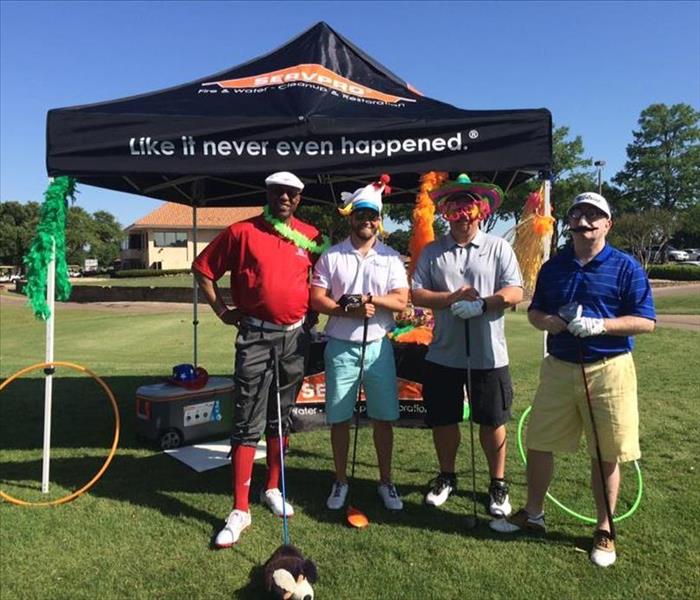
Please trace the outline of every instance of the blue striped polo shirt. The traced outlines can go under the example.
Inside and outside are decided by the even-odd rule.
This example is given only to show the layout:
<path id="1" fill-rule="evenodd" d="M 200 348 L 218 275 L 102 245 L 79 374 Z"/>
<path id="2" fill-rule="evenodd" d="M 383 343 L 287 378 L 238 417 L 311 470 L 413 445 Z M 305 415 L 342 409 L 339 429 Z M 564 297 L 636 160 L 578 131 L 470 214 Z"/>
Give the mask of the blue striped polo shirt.
<path id="1" fill-rule="evenodd" d="M 607 244 L 604 249 L 592 260 L 583 266 L 575 257 L 573 247 L 569 246 L 545 263 L 539 273 L 534 294 L 529 308 L 556 315 L 560 307 L 572 302 L 577 302 L 583 306 L 583 316 L 602 318 L 614 318 L 624 316 L 636 316 L 654 320 L 656 317 L 651 289 L 646 273 L 638 262 L 629 255 Z M 594 362 L 603 358 L 631 351 L 634 339 L 630 336 L 601 335 L 581 338 L 584 362 Z M 566 330 L 559 334 L 547 336 L 547 351 L 555 357 L 568 362 L 579 362 L 578 340 Z"/>

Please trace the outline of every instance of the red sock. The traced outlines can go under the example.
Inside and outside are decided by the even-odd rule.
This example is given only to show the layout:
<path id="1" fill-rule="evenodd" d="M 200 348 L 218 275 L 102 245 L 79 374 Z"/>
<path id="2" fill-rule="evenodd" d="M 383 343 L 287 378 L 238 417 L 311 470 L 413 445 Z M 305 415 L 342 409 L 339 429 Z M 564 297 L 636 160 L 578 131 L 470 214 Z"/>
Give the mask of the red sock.
<path id="1" fill-rule="evenodd" d="M 234 509 L 249 512 L 249 493 L 256 447 L 239 444 L 234 447 L 232 454 L 232 477 L 234 500 Z"/>
<path id="2" fill-rule="evenodd" d="M 281 466 L 279 446 L 280 437 L 270 437 L 268 436 L 266 440 L 267 449 L 266 454 L 266 461 L 268 469 L 267 475 L 266 490 L 275 488 L 279 488 L 281 471 Z M 282 438 L 284 450 L 286 450 L 289 440 L 288 435 Z"/>

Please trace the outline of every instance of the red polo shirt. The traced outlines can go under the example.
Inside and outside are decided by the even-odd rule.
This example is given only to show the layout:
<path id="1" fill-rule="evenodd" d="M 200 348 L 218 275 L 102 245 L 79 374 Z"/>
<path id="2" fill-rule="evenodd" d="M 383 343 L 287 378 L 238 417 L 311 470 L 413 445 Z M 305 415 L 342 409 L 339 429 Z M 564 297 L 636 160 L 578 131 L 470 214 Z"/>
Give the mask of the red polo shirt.
<path id="1" fill-rule="evenodd" d="M 231 225 L 217 236 L 199 255 L 193 263 L 193 268 L 205 276 L 215 281 L 219 280 L 227 270 L 231 272 L 231 292 L 234 305 L 247 315 L 278 324 L 293 324 L 302 319 L 307 312 L 309 297 L 309 274 L 316 257 L 278 234 L 261 215 Z M 312 240 L 318 241 L 319 232 L 313 227 L 293 217 L 288 225 Z"/>

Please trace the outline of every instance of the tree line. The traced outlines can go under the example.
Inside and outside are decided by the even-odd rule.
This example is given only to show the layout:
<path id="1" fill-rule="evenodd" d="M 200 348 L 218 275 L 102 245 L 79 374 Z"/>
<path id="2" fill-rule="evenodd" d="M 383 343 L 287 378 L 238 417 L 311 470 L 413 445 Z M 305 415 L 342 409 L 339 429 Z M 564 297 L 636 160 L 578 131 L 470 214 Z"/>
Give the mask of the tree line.
<path id="1" fill-rule="evenodd" d="M 83 265 L 86 258 L 97 259 L 100 266 L 109 266 L 118 258 L 123 235 L 121 225 L 112 214 L 106 211 L 98 211 L 92 214 L 78 206 L 70 206 L 67 214 L 66 231 L 66 256 L 68 264 Z M 39 221 L 41 205 L 36 202 L 21 203 L 14 201 L 0 203 L 0 264 L 19 266 L 23 265 L 23 258 L 29 249 Z"/>

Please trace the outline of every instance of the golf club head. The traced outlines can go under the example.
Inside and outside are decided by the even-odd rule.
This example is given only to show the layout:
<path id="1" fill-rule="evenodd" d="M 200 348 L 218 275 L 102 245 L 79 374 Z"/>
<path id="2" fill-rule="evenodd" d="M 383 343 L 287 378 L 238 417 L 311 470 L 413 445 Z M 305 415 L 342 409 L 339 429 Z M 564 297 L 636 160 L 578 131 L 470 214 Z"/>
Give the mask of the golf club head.
<path id="1" fill-rule="evenodd" d="M 581 316 L 583 308 L 580 304 L 575 302 L 571 302 L 559 308 L 558 313 L 559 318 L 560 318 L 568 324 L 575 319 Z"/>
<path id="2" fill-rule="evenodd" d="M 354 507 L 349 505 L 347 510 L 346 519 L 348 525 L 354 528 L 361 529 L 365 528 L 369 525 L 369 521 L 366 515 L 362 512 Z"/>
<path id="3" fill-rule="evenodd" d="M 464 528 L 467 530 L 471 530 L 475 529 L 478 525 L 478 520 L 474 515 L 470 515 L 465 518 L 464 524 Z"/>

